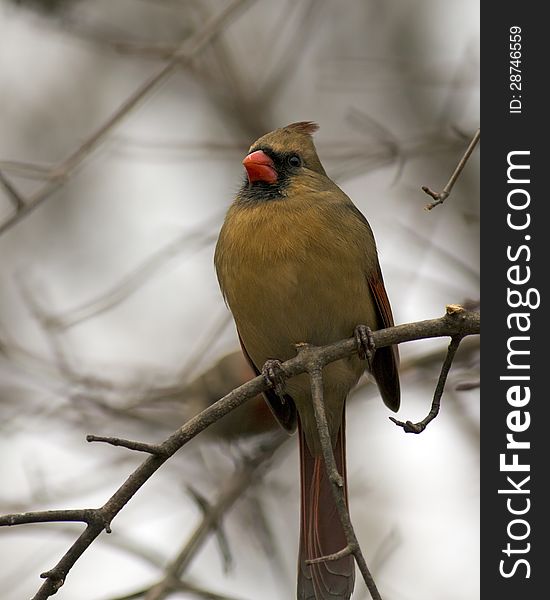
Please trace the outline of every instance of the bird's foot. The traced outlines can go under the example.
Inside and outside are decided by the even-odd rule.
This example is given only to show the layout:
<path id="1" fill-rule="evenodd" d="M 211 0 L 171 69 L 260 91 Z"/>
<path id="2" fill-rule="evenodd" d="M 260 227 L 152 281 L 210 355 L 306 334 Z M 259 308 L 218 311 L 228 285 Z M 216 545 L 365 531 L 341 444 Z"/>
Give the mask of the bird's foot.
<path id="1" fill-rule="evenodd" d="M 270 359 L 265 362 L 262 369 L 262 375 L 267 382 L 274 390 L 283 403 L 284 401 L 284 394 L 286 378 L 285 372 L 280 361 L 275 359 Z"/>
<path id="2" fill-rule="evenodd" d="M 359 358 L 367 361 L 370 370 L 372 370 L 372 364 L 376 348 L 373 337 L 373 331 L 367 326 L 360 324 L 355 327 L 354 334 L 355 340 L 357 344 Z"/>

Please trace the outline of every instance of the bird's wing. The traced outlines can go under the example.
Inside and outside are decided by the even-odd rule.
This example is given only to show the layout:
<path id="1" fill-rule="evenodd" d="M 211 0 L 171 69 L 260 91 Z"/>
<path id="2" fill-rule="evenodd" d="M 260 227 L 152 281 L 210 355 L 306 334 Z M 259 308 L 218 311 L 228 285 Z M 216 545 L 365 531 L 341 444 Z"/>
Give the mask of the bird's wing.
<path id="1" fill-rule="evenodd" d="M 393 411 L 398 411 L 400 404 L 400 388 L 398 371 L 399 357 L 397 346 L 388 346 L 376 350 L 372 366 L 372 373 L 375 378 L 384 403 Z M 377 257 L 374 263 L 368 261 L 368 266 L 365 270 L 366 279 L 377 310 L 378 329 L 392 327 L 394 324 L 391 306 L 386 292 L 382 274 Z M 375 244 L 373 234 L 367 219 L 348 197 L 344 195 L 347 201 L 345 205 L 363 225 L 365 235 Z"/>
<path id="2" fill-rule="evenodd" d="M 392 410 L 397 411 L 400 405 L 400 388 L 398 371 L 399 357 L 397 346 L 388 346 L 376 350 L 372 366 L 372 372 L 378 385 L 384 403 Z M 374 273 L 367 277 L 368 284 L 376 304 L 379 320 L 379 328 L 388 328 L 394 325 L 393 317 L 390 303 L 386 293 L 381 271 L 378 265 Z"/>
<path id="3" fill-rule="evenodd" d="M 295 431 L 297 424 L 297 413 L 294 401 L 288 394 L 284 394 L 282 400 L 272 388 L 263 392 L 264 397 L 274 416 L 281 426 L 290 433 Z M 255 365 L 247 351 L 239 332 L 238 333 L 239 339 L 242 351 L 250 366 L 257 375 L 261 374 L 259 368 Z"/>

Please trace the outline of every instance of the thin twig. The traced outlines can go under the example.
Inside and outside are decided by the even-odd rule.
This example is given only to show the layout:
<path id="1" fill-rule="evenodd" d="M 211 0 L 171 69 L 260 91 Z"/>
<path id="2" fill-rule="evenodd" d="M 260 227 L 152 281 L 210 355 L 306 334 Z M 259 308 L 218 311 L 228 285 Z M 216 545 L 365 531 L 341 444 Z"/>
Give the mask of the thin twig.
<path id="1" fill-rule="evenodd" d="M 266 43 L 266 47 L 283 51 L 268 65 L 264 72 L 268 77 L 266 81 L 260 82 L 259 90 L 254 99 L 255 105 L 260 107 L 273 103 L 273 99 L 279 94 L 287 83 L 291 80 L 294 73 L 301 65 L 301 59 L 305 54 L 306 45 L 314 32 L 318 31 L 319 24 L 318 20 L 323 11 L 318 0 L 310 0 L 306 2 L 294 2 L 284 7 L 280 14 L 280 20 L 271 29 L 273 38 Z M 279 43 L 288 28 L 292 28 L 291 39 L 283 44 Z M 289 13 L 291 11 L 301 11 L 298 15 Z"/>
<path id="2" fill-rule="evenodd" d="M 86 509 L 68 509 L 64 510 L 38 511 L 12 514 L 0 516 L 0 526 L 9 526 L 34 523 L 59 522 L 78 522 L 91 523 L 94 518 L 94 511 Z"/>
<path id="3" fill-rule="evenodd" d="M 86 442 L 101 442 L 116 446 L 123 447 L 131 450 L 148 453 L 154 455 L 162 455 L 162 447 L 159 445 L 155 445 L 114 437 L 108 437 L 92 435 L 86 435 Z"/>
<path id="4" fill-rule="evenodd" d="M 475 133 L 469 145 L 454 171 L 444 189 L 440 192 L 436 192 L 427 186 L 422 186 L 423 191 L 434 199 L 434 202 L 430 203 L 425 206 L 425 210 L 431 210 L 436 206 L 443 203 L 448 198 L 453 187 L 464 168 L 469 158 L 479 141 L 480 137 L 480 128 Z"/>
<path id="5" fill-rule="evenodd" d="M 164 66 L 135 90 L 111 115 L 102 125 L 98 128 L 75 150 L 67 157 L 53 170 L 47 183 L 28 199 L 23 207 L 0 225 L 0 235 L 15 225 L 32 212 L 62 185 L 84 159 L 128 114 L 132 110 L 175 71 L 179 68 L 182 62 L 189 62 L 209 43 L 221 33 L 230 20 L 252 0 L 233 0 L 224 9 L 207 21 L 203 27 L 183 42 Z"/>
<path id="6" fill-rule="evenodd" d="M 215 535 L 222 558 L 223 562 L 224 572 L 228 572 L 231 566 L 232 558 L 228 539 L 222 526 L 221 520 L 219 520 L 215 527 Z M 188 484 L 187 491 L 200 509 L 203 514 L 207 515 L 211 509 L 211 504 L 201 493 L 192 486 Z"/>
<path id="7" fill-rule="evenodd" d="M 422 421 L 415 423 L 408 421 L 404 422 L 398 420 L 393 417 L 389 417 L 392 422 L 403 428 L 406 433 L 413 433 L 418 434 L 423 432 L 431 421 L 436 418 L 439 413 L 441 400 L 448 374 L 452 364 L 454 357 L 462 339 L 462 336 L 456 334 L 451 340 L 444 363 L 443 363 L 429 413 Z"/>
<path id="8" fill-rule="evenodd" d="M 308 559 L 304 562 L 309 565 L 318 564 L 326 562 L 333 561 L 346 557 L 352 553 L 350 545 L 346 546 L 337 552 L 312 559 Z"/>
<path id="9" fill-rule="evenodd" d="M 30 312 L 36 320 L 42 330 L 53 356 L 57 368 L 60 374 L 69 381 L 74 380 L 74 371 L 71 362 L 64 349 L 63 341 L 60 336 L 58 331 L 54 328 L 47 314 L 42 305 L 48 297 L 48 290 L 42 285 L 31 284 L 27 277 L 24 277 L 22 272 L 17 272 L 15 279 L 21 295 L 28 307 Z"/>
<path id="10" fill-rule="evenodd" d="M 0 183 L 7 193 L 9 198 L 17 212 L 23 209 L 25 205 L 24 199 L 23 198 L 11 182 L 5 176 L 0 169 Z"/>
<path id="11" fill-rule="evenodd" d="M 52 167 L 50 166 L 11 160 L 0 160 L 0 170 L 12 173 L 17 176 L 23 177 L 27 179 L 46 180 L 51 176 Z"/>
<path id="12" fill-rule="evenodd" d="M 479 380 L 469 381 L 463 382 L 456 385 L 454 389 L 457 391 L 467 391 L 480 388 L 480 380 L 478 379 Z"/>

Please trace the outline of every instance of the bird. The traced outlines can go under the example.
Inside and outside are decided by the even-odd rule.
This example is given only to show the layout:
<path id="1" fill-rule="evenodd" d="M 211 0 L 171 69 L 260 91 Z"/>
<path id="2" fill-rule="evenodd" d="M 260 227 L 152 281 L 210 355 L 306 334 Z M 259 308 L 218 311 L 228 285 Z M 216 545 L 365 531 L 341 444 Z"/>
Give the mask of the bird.
<path id="1" fill-rule="evenodd" d="M 226 214 L 215 248 L 214 263 L 221 291 L 234 319 L 242 350 L 255 373 L 273 377 L 278 373 L 266 367 L 295 357 L 297 344 L 322 346 L 357 334 L 359 324 L 368 332 L 393 326 L 394 322 L 380 267 L 374 235 L 367 220 L 346 194 L 329 178 L 318 157 L 313 138 L 319 126 L 311 121 L 301 121 L 282 127 L 264 135 L 252 144 L 242 163 L 246 172 L 241 186 Z M 291 434 L 297 427 L 300 451 L 301 505 L 297 600 L 348 600 L 353 592 L 355 573 L 354 558 L 350 555 L 310 564 L 306 561 L 338 552 L 347 544 L 327 475 L 314 414 L 309 376 L 304 373 L 286 380 L 282 391 L 274 385 L 263 395 L 279 424 Z M 323 370 L 324 403 L 331 440 L 338 470 L 344 481 L 345 500 L 348 505 L 345 448 L 345 401 L 367 367 L 375 380 L 382 398 L 389 409 L 397 411 L 400 405 L 399 358 L 396 345 L 376 349 L 370 361 L 363 360 L 359 353 L 327 365 Z"/>

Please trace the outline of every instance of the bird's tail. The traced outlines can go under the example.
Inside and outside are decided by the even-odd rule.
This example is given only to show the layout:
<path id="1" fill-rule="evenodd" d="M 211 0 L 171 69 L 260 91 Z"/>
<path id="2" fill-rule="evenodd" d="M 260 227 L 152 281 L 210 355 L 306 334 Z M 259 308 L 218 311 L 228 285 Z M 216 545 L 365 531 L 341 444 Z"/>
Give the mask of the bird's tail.
<path id="1" fill-rule="evenodd" d="M 297 593 L 298 600 L 349 600 L 353 591 L 355 575 L 354 557 L 350 555 L 334 560 L 307 565 L 305 561 L 335 553 L 343 549 L 347 543 L 337 510 L 324 462 L 322 456 L 313 456 L 307 444 L 301 424 L 299 422 L 299 437 L 301 472 L 301 522 Z M 344 480 L 344 488 L 347 502 L 347 494 L 345 448 L 345 422 L 343 418 L 334 449 L 337 468 Z"/>

